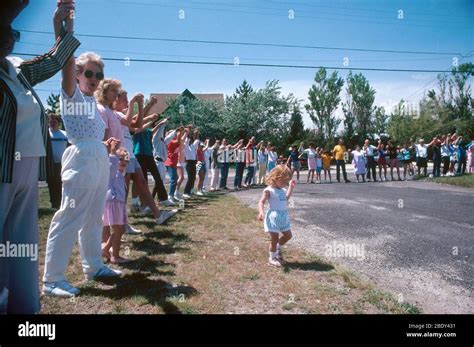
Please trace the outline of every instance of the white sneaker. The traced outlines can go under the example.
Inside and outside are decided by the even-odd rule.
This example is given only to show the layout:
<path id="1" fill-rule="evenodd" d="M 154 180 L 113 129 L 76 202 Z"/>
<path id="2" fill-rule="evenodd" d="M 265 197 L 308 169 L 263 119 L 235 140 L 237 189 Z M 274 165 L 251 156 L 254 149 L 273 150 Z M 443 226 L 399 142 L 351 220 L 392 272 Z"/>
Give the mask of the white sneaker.
<path id="1" fill-rule="evenodd" d="M 137 213 L 140 216 L 145 216 L 149 214 L 152 214 L 153 213 L 152 209 L 148 206 L 144 207 L 146 208 L 140 209 L 142 210 Z"/>
<path id="2" fill-rule="evenodd" d="M 175 202 L 169 199 L 167 200 L 160 201 L 160 205 L 164 206 L 166 207 L 175 205 Z"/>
<path id="3" fill-rule="evenodd" d="M 122 271 L 116 270 L 104 265 L 103 267 L 94 274 L 93 275 L 89 274 L 86 274 L 86 279 L 89 280 L 93 280 L 101 278 L 110 278 L 119 277 L 122 273 Z"/>
<path id="4" fill-rule="evenodd" d="M 282 265 L 278 258 L 274 257 L 276 258 L 269 258 L 268 264 L 271 266 L 278 267 L 282 267 Z"/>
<path id="5" fill-rule="evenodd" d="M 191 198 L 191 195 L 187 194 L 183 194 L 182 197 L 186 199 Z"/>
<path id="6" fill-rule="evenodd" d="M 135 235 L 139 235 L 143 233 L 143 231 L 139 230 L 128 224 L 126 224 L 125 227 L 125 232 L 126 234 Z"/>
<path id="7" fill-rule="evenodd" d="M 179 210 L 173 209 L 175 210 L 167 211 L 161 211 L 160 215 L 157 219 L 156 217 L 156 223 L 160 225 L 164 224 L 168 219 L 175 215 L 178 211 Z"/>
<path id="8" fill-rule="evenodd" d="M 195 194 L 199 196 L 204 196 L 204 193 L 201 191 L 199 191 Z"/>
<path id="9" fill-rule="evenodd" d="M 52 296 L 65 297 L 73 297 L 79 294 L 80 290 L 72 286 L 65 280 L 61 281 L 55 282 L 47 282 L 43 283 L 43 287 L 42 290 L 43 294 Z"/>

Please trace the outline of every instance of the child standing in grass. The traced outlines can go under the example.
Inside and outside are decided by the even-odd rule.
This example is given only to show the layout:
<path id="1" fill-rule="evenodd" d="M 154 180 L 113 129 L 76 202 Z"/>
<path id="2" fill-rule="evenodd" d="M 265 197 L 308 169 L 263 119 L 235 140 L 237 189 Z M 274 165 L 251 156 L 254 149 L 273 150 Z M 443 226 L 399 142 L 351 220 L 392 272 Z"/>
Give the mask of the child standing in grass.
<path id="1" fill-rule="evenodd" d="M 285 165 L 277 165 L 266 177 L 266 182 L 268 186 L 264 190 L 261 198 L 259 202 L 259 212 L 258 219 L 264 222 L 264 230 L 269 233 L 271 239 L 269 247 L 269 265 L 277 267 L 281 267 L 283 262 L 282 250 L 282 246 L 291 239 L 292 235 L 291 230 L 291 223 L 288 212 L 287 201 L 290 197 L 296 184 L 292 179 L 292 171 Z M 267 201 L 269 202 L 269 208 L 264 215 L 264 208 Z M 290 183 L 288 190 L 284 189 Z M 280 237 L 280 233 L 284 234 Z"/>

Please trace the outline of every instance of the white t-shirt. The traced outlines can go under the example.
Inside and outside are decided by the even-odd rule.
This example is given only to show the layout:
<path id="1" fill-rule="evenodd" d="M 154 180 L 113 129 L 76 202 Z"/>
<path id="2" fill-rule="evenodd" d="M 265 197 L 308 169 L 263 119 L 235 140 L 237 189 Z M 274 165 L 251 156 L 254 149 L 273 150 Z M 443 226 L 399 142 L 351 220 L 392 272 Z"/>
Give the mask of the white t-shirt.
<path id="1" fill-rule="evenodd" d="M 265 164 L 267 159 L 267 154 L 266 150 L 258 150 L 258 163 L 261 164 Z"/>
<path id="2" fill-rule="evenodd" d="M 103 141 L 104 137 L 106 126 L 98 111 L 96 102 L 94 97 L 84 95 L 76 85 L 76 87 L 74 94 L 71 98 L 62 90 L 60 100 L 61 108 L 61 112 L 63 119 L 65 128 L 68 138 L 71 143 L 82 139 Z"/>
<path id="3" fill-rule="evenodd" d="M 269 186 L 264 189 L 264 191 L 270 192 L 270 196 L 268 200 L 270 209 L 275 210 L 286 211 L 287 209 L 287 201 L 286 194 L 287 190 L 284 188 L 276 188 Z"/>
<path id="4" fill-rule="evenodd" d="M 190 142 L 189 138 L 186 138 L 185 145 L 185 156 L 186 160 L 196 160 L 196 155 L 197 147 L 199 146 L 200 142 L 198 139 L 194 140 L 195 141 L 191 144 L 188 143 Z"/>
<path id="5" fill-rule="evenodd" d="M 268 151 L 268 162 L 276 162 L 278 157 L 277 158 L 277 153 L 273 151 Z"/>
<path id="6" fill-rule="evenodd" d="M 308 159 L 311 159 L 316 157 L 316 151 L 314 149 L 308 148 L 309 149 L 304 149 L 304 151 L 303 152 L 307 154 Z"/>
<path id="7" fill-rule="evenodd" d="M 372 145 L 368 145 L 368 146 L 365 150 L 366 155 L 369 156 L 374 156 L 374 150 L 378 147 L 376 147 Z"/>
<path id="8" fill-rule="evenodd" d="M 62 156 L 67 146 L 68 138 L 67 140 L 66 132 L 62 130 L 59 129 L 54 131 L 50 129 L 49 130 L 49 134 L 50 134 L 53 157 L 54 164 L 55 163 L 61 163 Z"/>
<path id="9" fill-rule="evenodd" d="M 422 158 L 427 158 L 427 146 L 425 145 L 416 144 L 416 156 Z"/>
<path id="10" fill-rule="evenodd" d="M 0 76 L 6 83 L 14 95 L 16 100 L 17 108 L 16 130 L 15 139 L 15 152 L 19 152 L 21 157 L 41 157 L 46 156 L 46 152 L 42 135 L 41 124 L 40 118 L 45 116 L 41 112 L 41 107 L 31 91 L 27 90 L 19 80 L 17 76 L 20 71 L 14 65 L 11 58 L 7 58 L 8 74 L 0 68 Z"/>

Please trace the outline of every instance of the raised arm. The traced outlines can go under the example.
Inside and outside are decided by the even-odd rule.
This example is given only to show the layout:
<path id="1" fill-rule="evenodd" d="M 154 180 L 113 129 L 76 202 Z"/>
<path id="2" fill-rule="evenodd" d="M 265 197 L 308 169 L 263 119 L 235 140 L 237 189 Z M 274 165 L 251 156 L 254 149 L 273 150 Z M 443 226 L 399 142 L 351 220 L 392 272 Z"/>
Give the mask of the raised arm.
<path id="1" fill-rule="evenodd" d="M 301 142 L 299 148 L 298 147 L 298 152 L 301 153 L 304 151 L 304 144 L 305 143 Z"/>
<path id="2" fill-rule="evenodd" d="M 143 112 L 143 106 L 144 98 L 143 94 L 139 93 L 133 96 L 129 103 L 129 108 L 128 106 L 127 112 L 124 119 L 123 117 L 121 120 L 121 124 L 125 126 L 131 126 L 134 118 L 133 110 L 134 108 L 134 104 L 136 103 L 138 108 L 138 112 L 137 115 L 138 115 Z M 141 124 L 136 123 L 132 126 L 139 127 Z"/>
<path id="3" fill-rule="evenodd" d="M 289 186 L 286 196 L 287 200 L 289 200 L 290 199 L 293 192 L 294 188 L 296 184 L 296 182 L 292 180 L 291 180 L 289 184 Z"/>
<path id="4" fill-rule="evenodd" d="M 157 131 L 158 131 L 160 127 L 164 125 L 168 122 L 168 118 L 165 118 L 162 120 L 153 127 L 152 131 L 154 135 Z"/>
<path id="5" fill-rule="evenodd" d="M 72 11 L 74 10 L 74 5 L 70 3 L 58 6 L 54 12 L 53 21 L 56 41 L 52 49 L 46 54 L 24 62 L 19 67 L 23 75 L 32 86 L 44 81 L 53 76 L 62 68 L 62 87 L 68 96 L 72 96 L 76 86 L 76 79 L 75 62 L 73 54 L 81 43 L 73 36 L 73 27 L 71 19 L 70 21 Z M 64 26 L 63 22 L 65 22 L 69 25 Z"/>
<path id="6" fill-rule="evenodd" d="M 205 147 L 203 148 L 203 152 L 207 151 L 207 150 L 209 147 L 209 141 L 211 140 L 207 139 L 205 141 Z"/>

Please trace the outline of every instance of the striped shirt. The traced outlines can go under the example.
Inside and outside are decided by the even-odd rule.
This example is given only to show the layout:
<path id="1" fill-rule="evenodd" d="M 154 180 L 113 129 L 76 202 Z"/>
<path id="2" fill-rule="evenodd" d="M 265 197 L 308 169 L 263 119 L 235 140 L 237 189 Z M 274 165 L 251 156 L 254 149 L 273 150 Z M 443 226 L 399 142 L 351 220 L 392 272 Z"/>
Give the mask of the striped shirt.
<path id="1" fill-rule="evenodd" d="M 22 62 L 17 68 L 19 71 L 17 77 L 26 90 L 29 90 L 40 106 L 40 111 L 37 117 L 40 117 L 41 133 L 47 156 L 40 158 L 40 165 L 39 180 L 46 180 L 47 173 L 49 174 L 53 172 L 52 168 L 53 162 L 47 119 L 44 108 L 39 97 L 36 93 L 33 88 L 36 84 L 40 83 L 54 76 L 64 65 L 81 43 L 72 34 L 64 31 L 56 41 L 53 47 L 48 53 L 30 60 Z M 8 86 L 3 78 L 0 78 L 0 182 L 5 183 L 12 183 L 13 164 L 15 159 L 15 145 L 16 135 L 17 113 L 18 108 L 16 97 Z"/>

